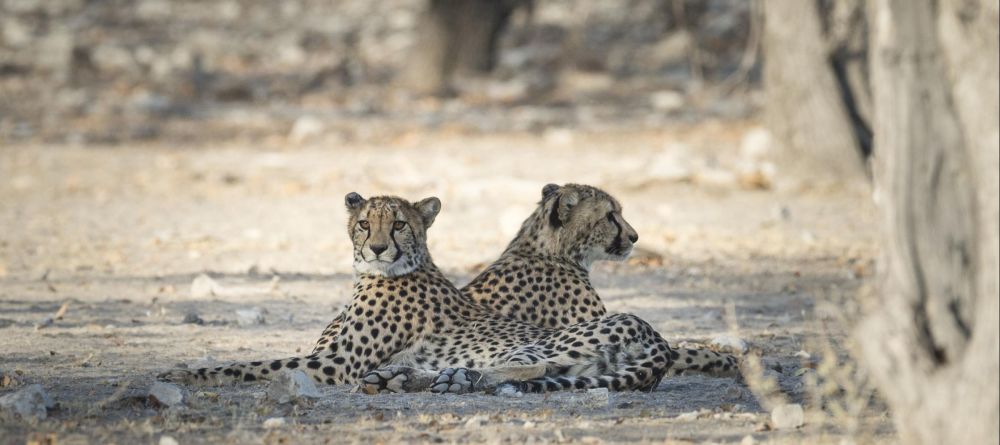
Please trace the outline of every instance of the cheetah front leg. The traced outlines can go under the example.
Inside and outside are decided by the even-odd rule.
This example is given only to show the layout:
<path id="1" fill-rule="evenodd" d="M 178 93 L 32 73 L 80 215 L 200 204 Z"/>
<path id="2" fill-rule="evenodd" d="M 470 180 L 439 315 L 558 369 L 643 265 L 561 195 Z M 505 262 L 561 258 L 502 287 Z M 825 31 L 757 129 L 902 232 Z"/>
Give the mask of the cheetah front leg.
<path id="1" fill-rule="evenodd" d="M 483 391 L 491 391 L 503 382 L 537 379 L 547 374 L 547 365 L 540 363 L 532 364 L 513 364 L 494 367 L 474 369 L 466 368 L 447 368 L 439 372 L 430 389 L 433 393 L 452 393 L 459 394 Z"/>
<path id="2" fill-rule="evenodd" d="M 485 368 L 446 368 L 437 372 L 403 366 L 387 366 L 365 373 L 357 389 L 368 394 L 418 392 L 428 390 L 435 393 L 446 393 L 461 394 L 492 390 L 501 383 L 513 380 L 527 380 L 543 377 L 546 373 L 546 366 L 542 364 L 531 364 L 529 365 L 507 365 Z"/>
<path id="3" fill-rule="evenodd" d="M 363 376 L 356 390 L 369 394 L 392 393 L 419 392 L 430 388 L 438 375 L 436 372 L 404 366 L 387 366 L 370 371 Z"/>

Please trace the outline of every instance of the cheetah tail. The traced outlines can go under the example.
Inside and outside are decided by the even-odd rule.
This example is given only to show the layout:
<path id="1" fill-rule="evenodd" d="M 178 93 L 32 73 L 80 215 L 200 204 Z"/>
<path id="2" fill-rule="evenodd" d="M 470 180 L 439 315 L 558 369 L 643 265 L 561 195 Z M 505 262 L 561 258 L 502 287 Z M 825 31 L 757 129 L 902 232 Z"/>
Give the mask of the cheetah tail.
<path id="1" fill-rule="evenodd" d="M 534 379 L 518 381 L 509 381 L 496 386 L 495 393 L 501 393 L 512 390 L 528 393 L 541 393 L 575 389 L 607 388 L 613 391 L 621 391 L 636 390 L 651 391 L 656 388 L 663 377 L 663 370 L 640 370 L 628 371 L 624 370 L 594 377 L 574 376 L 543 377 Z"/>
<path id="2" fill-rule="evenodd" d="M 668 372 L 669 375 L 677 375 L 699 373 L 715 377 L 740 377 L 738 358 L 730 354 L 713 351 L 708 349 L 694 348 L 679 348 L 674 350 L 680 355 L 675 360 Z"/>
<path id="3" fill-rule="evenodd" d="M 192 369 L 174 369 L 158 375 L 158 380 L 188 385 L 201 386 L 221 386 L 239 383 L 269 380 L 277 373 L 286 370 L 301 369 L 312 379 L 318 383 L 338 384 L 344 381 L 347 373 L 339 366 L 333 366 L 324 359 L 314 354 L 304 357 L 293 357 L 285 359 L 262 361 L 242 362 L 221 366 Z"/>

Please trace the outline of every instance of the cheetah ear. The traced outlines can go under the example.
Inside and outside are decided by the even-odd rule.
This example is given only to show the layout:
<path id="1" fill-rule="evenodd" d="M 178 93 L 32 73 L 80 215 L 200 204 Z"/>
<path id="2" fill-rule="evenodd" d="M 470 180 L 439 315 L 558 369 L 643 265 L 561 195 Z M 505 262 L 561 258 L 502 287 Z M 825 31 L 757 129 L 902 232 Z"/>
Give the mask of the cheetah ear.
<path id="1" fill-rule="evenodd" d="M 542 196 L 543 200 L 560 189 L 560 186 L 556 184 L 551 183 L 544 186 L 542 190 Z"/>
<path id="2" fill-rule="evenodd" d="M 550 212 L 549 219 L 550 225 L 554 228 L 559 228 L 569 221 L 572 208 L 576 206 L 579 202 L 579 195 L 574 191 L 567 191 L 556 196 Z"/>
<path id="3" fill-rule="evenodd" d="M 355 192 L 351 192 L 345 196 L 345 204 L 348 210 L 357 210 L 361 208 L 365 204 L 366 200 L 362 196 Z"/>
<path id="4" fill-rule="evenodd" d="M 422 200 L 414 204 L 414 206 L 420 214 L 425 228 L 430 227 L 441 208 L 441 203 L 439 199 L 435 197 L 431 197 Z"/>

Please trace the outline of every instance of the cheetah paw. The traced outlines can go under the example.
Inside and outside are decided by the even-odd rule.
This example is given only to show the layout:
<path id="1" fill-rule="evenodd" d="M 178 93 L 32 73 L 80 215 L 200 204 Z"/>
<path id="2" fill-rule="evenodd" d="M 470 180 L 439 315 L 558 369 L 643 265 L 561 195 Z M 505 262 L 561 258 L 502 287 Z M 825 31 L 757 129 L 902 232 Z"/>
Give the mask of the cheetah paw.
<path id="1" fill-rule="evenodd" d="M 482 379 L 482 373 L 466 368 L 446 368 L 440 372 L 431 386 L 431 391 L 437 393 L 445 393 L 462 394 L 478 390 L 477 385 Z"/>
<path id="2" fill-rule="evenodd" d="M 367 373 L 363 376 L 359 385 L 359 390 L 367 394 L 390 393 L 401 393 L 418 391 L 425 388 L 427 379 L 422 372 L 416 369 L 407 367 L 387 367 L 374 370 Z"/>

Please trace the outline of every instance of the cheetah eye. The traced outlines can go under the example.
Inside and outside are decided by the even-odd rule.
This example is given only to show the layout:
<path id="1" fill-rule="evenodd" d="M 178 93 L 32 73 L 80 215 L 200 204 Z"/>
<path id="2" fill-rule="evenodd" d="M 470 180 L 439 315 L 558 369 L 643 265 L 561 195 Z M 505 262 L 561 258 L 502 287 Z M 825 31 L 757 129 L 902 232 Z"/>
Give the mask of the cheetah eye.
<path id="1" fill-rule="evenodd" d="M 393 229 L 399 231 L 397 230 L 401 230 L 406 227 L 406 222 L 402 221 L 396 221 L 393 225 Z"/>
<path id="2" fill-rule="evenodd" d="M 370 226 L 369 222 L 367 221 L 359 221 L 358 223 L 359 227 L 360 227 L 365 230 L 369 230 Z"/>

